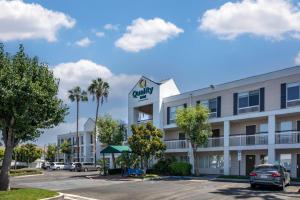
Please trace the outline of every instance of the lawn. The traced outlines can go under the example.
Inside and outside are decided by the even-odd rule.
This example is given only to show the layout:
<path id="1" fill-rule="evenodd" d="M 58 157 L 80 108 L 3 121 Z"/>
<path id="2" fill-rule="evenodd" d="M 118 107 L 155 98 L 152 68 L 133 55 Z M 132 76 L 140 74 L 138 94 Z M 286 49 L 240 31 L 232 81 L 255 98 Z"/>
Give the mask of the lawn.
<path id="1" fill-rule="evenodd" d="M 38 174 L 42 174 L 42 171 L 39 169 L 30 169 L 24 168 L 26 169 L 19 169 L 15 170 L 11 169 L 10 171 L 10 175 L 13 176 L 18 176 L 31 175 Z"/>
<path id="2" fill-rule="evenodd" d="M 56 192 L 42 189 L 32 188 L 25 188 L 21 189 L 13 189 L 10 191 L 0 191 L 0 199 L 3 200 L 35 200 L 57 196 L 59 194 Z"/>

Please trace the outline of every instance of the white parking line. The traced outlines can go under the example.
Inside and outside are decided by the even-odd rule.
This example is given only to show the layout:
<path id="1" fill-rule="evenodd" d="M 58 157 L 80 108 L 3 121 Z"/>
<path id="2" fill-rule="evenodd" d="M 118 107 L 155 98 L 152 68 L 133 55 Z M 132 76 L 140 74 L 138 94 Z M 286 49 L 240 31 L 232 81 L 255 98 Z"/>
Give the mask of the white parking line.
<path id="1" fill-rule="evenodd" d="M 90 198 L 77 195 L 63 193 L 64 195 L 64 199 L 67 200 L 100 200 L 98 199 Z"/>

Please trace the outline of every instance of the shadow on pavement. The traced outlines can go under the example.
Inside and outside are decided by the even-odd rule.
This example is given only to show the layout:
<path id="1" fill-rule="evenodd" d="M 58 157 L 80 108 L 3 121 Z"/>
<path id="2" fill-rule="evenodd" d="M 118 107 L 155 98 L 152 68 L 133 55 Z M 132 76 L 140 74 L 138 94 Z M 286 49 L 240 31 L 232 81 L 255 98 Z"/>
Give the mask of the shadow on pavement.
<path id="1" fill-rule="evenodd" d="M 260 187 L 254 190 L 254 189 L 247 188 L 229 187 L 230 188 L 218 189 L 210 193 L 233 197 L 236 199 L 243 199 L 258 198 L 265 200 L 283 200 L 288 198 L 295 199 L 300 199 L 300 193 L 296 192 L 292 192 L 280 191 L 278 189 L 270 187 Z"/>

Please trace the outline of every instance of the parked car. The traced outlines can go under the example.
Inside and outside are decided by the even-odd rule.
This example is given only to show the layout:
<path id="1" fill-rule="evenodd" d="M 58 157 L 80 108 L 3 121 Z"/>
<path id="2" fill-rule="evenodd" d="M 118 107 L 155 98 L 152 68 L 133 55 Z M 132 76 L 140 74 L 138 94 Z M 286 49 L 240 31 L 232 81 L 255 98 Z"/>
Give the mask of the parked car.
<path id="1" fill-rule="evenodd" d="M 43 162 L 41 166 L 41 168 L 47 170 L 45 169 L 50 169 L 50 164 L 52 163 L 48 162 Z"/>
<path id="2" fill-rule="evenodd" d="M 75 165 L 75 171 L 85 171 L 83 172 L 91 171 L 95 171 L 100 170 L 100 166 L 98 165 L 95 166 L 94 163 L 88 162 L 82 162 L 84 163 L 79 163 Z"/>
<path id="3" fill-rule="evenodd" d="M 69 168 L 67 166 L 67 165 L 62 162 L 54 162 L 50 164 L 50 169 L 55 170 L 61 170 Z"/>
<path id="4" fill-rule="evenodd" d="M 78 168 L 81 168 L 81 164 L 78 162 L 71 162 L 68 167 L 68 170 L 73 171 L 78 171 Z"/>
<path id="5" fill-rule="evenodd" d="M 249 174 L 250 176 L 250 180 L 251 188 L 256 188 L 256 186 L 261 185 L 267 185 L 276 186 L 283 190 L 285 186 L 290 184 L 290 174 L 288 170 L 282 166 L 280 165 L 266 164 L 262 164 L 264 165 L 259 165 L 255 167 L 253 171 Z"/>

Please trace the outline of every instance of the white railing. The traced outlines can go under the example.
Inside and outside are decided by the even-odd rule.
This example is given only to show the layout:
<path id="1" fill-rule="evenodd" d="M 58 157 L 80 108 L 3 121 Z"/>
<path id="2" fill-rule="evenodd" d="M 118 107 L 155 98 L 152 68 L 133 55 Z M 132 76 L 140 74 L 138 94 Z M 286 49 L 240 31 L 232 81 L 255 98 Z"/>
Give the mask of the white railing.
<path id="1" fill-rule="evenodd" d="M 224 137 L 211 137 L 213 138 L 208 138 L 208 140 L 206 144 L 200 147 L 200 148 L 204 148 L 219 147 L 223 147 L 224 145 Z"/>
<path id="2" fill-rule="evenodd" d="M 300 131 L 290 131 L 286 132 L 280 132 L 275 134 L 275 138 L 276 144 L 299 144 L 300 142 Z"/>
<path id="3" fill-rule="evenodd" d="M 168 141 L 164 141 L 166 145 L 166 148 L 169 149 L 185 149 L 189 147 L 188 144 L 187 140 L 170 140 Z"/>
<path id="4" fill-rule="evenodd" d="M 153 119 L 147 119 L 143 120 L 139 120 L 138 119 L 137 124 L 145 124 L 149 122 L 153 123 Z"/>
<path id="5" fill-rule="evenodd" d="M 230 146 L 242 146 L 259 145 L 267 145 L 268 143 L 268 134 L 256 134 L 252 135 L 246 135 L 230 136 L 229 141 Z"/>

